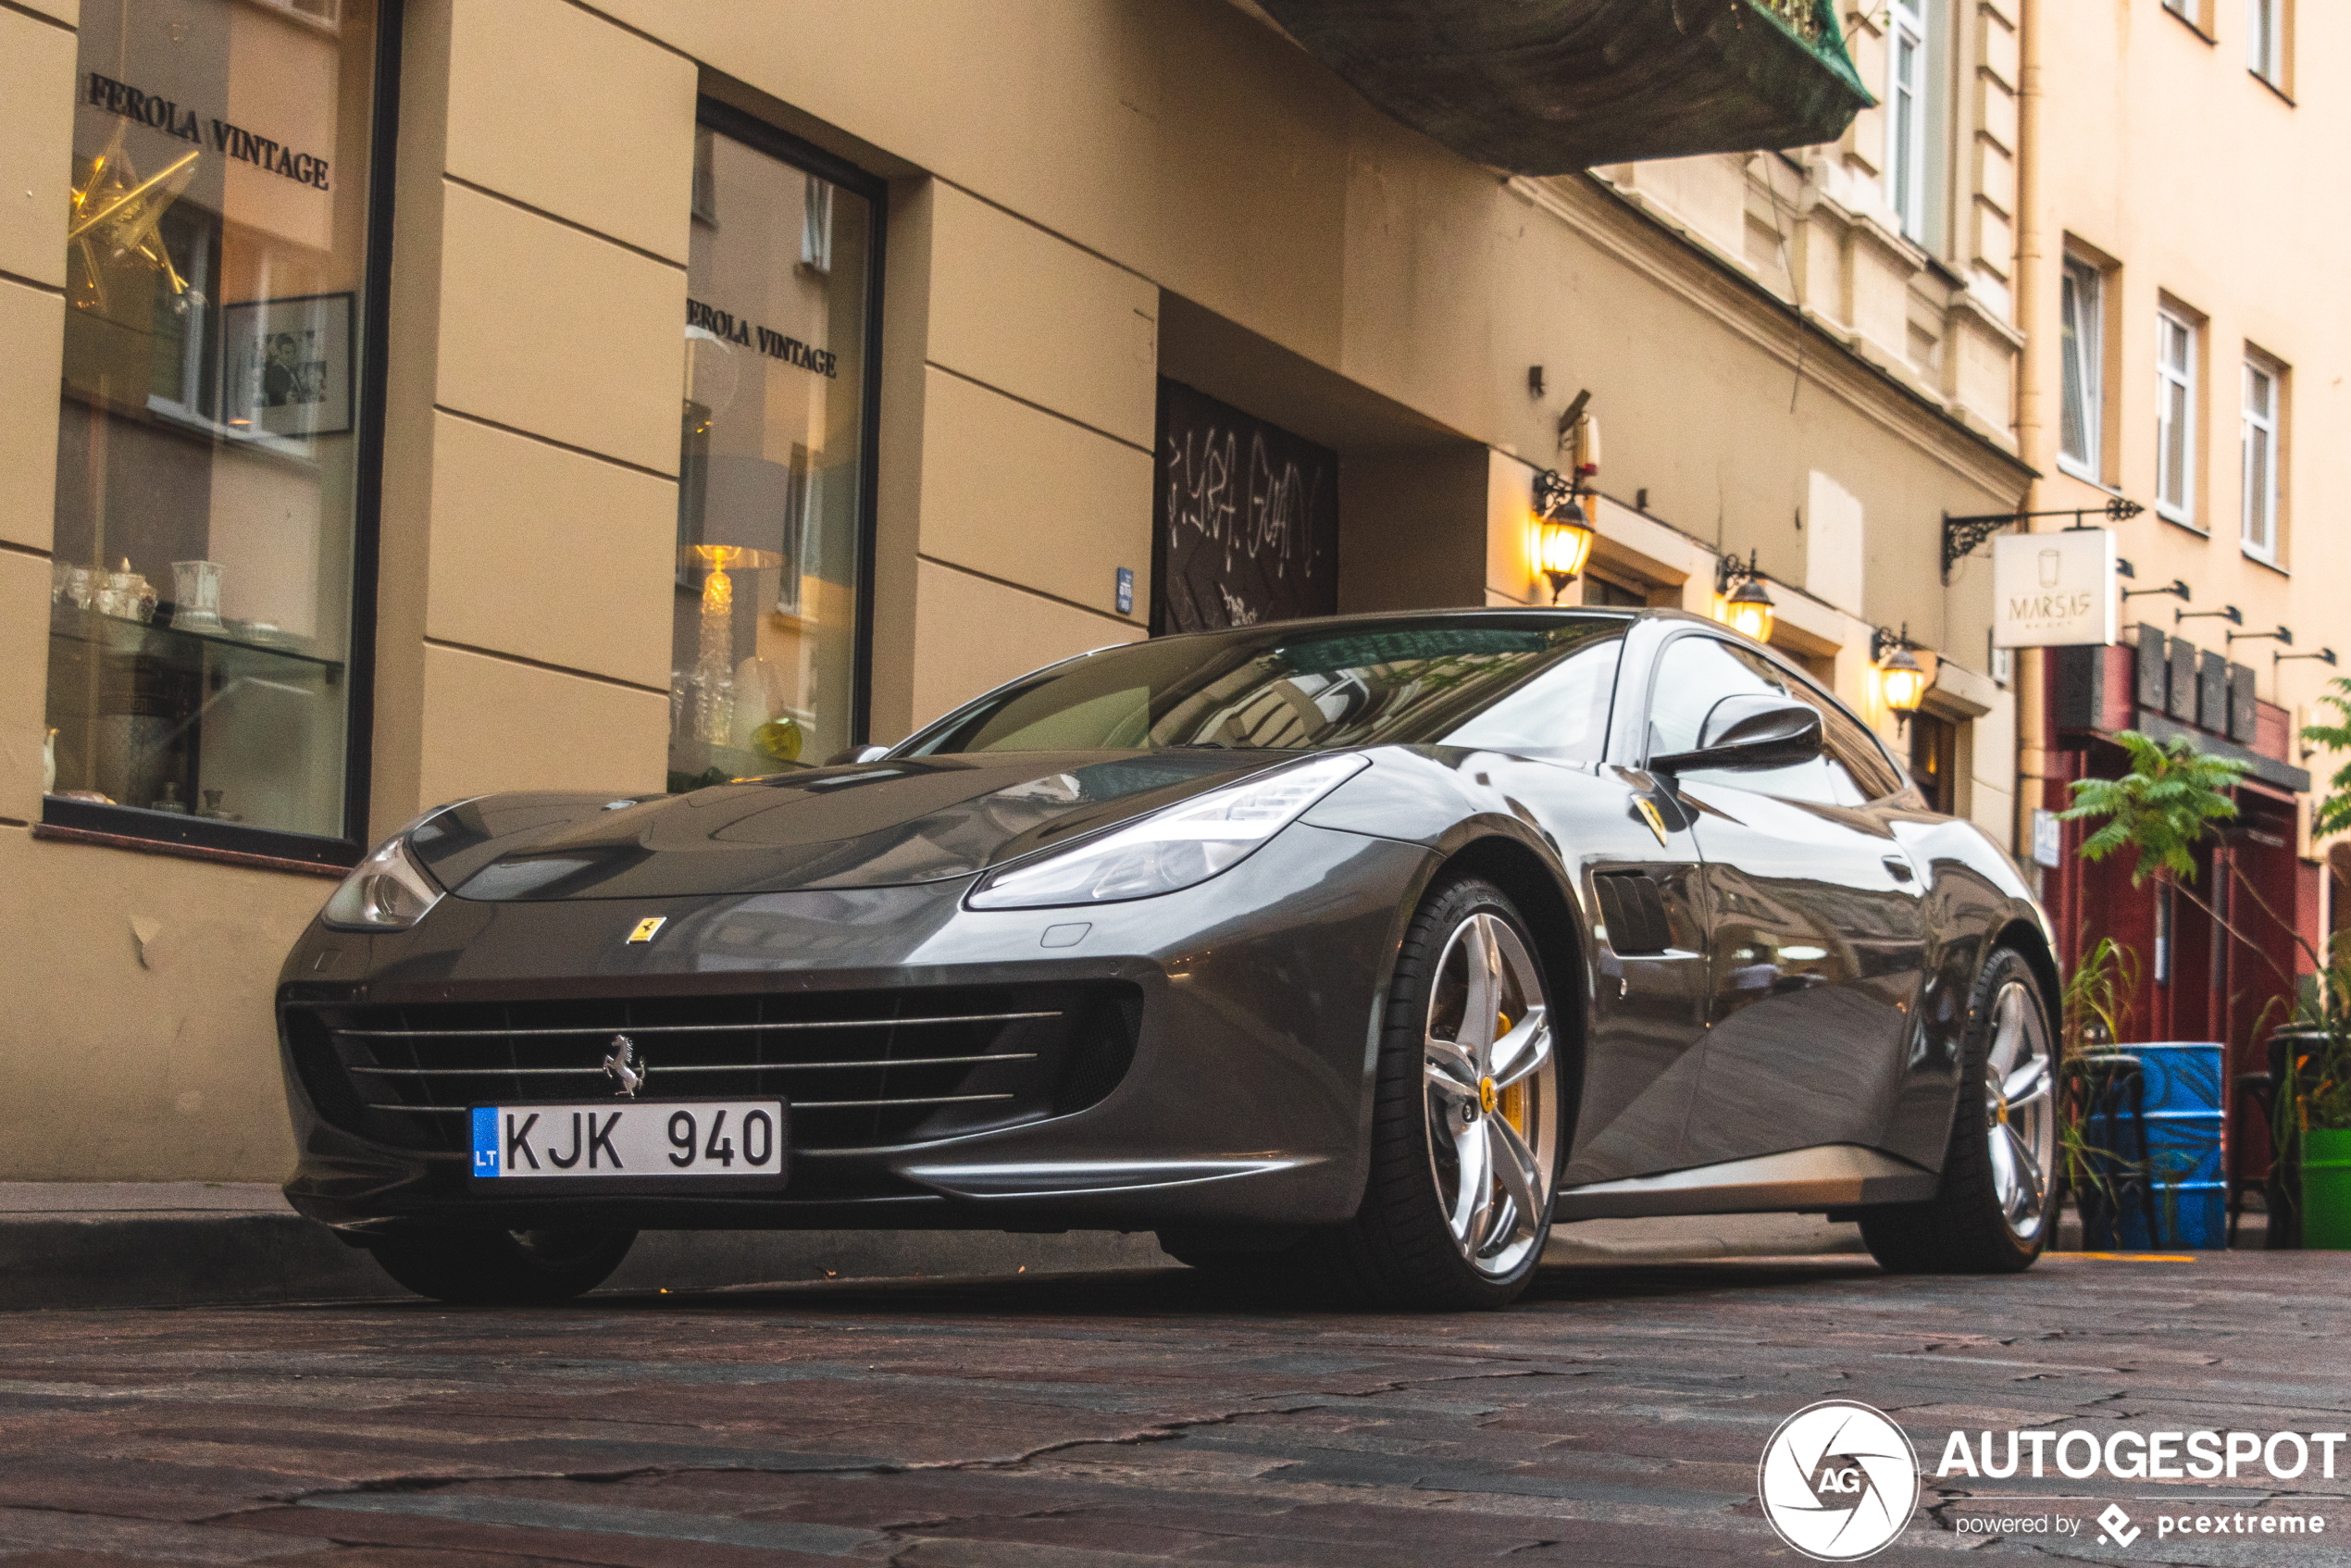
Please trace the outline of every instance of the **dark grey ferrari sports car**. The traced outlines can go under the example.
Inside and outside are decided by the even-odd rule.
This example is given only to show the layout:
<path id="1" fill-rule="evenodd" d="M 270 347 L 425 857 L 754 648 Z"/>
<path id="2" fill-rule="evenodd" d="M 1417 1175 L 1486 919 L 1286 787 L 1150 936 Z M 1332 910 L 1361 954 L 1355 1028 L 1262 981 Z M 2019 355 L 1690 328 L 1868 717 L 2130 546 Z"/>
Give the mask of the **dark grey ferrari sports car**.
<path id="1" fill-rule="evenodd" d="M 2046 921 L 2007 856 L 1972 824 L 1934 814 L 1860 721 L 1774 652 L 1682 613 L 1508 610 L 1389 615 L 1233 628 L 1094 651 L 996 689 L 889 748 L 679 795 L 503 794 L 439 807 L 381 845 L 339 889 L 287 961 L 278 998 L 283 1060 L 301 1160 L 286 1192 L 417 1291 L 452 1300 L 556 1300 L 601 1283 L 641 1228 L 1150 1229 L 1187 1264 L 1317 1285 L 1364 1302 L 1452 1309 L 1505 1303 L 1527 1285 L 1554 1223 L 1600 1216 L 1804 1210 L 1856 1218 L 1879 1261 L 1903 1271 L 2012 1271 L 2039 1256 L 2055 1215 L 2055 972 Z"/>

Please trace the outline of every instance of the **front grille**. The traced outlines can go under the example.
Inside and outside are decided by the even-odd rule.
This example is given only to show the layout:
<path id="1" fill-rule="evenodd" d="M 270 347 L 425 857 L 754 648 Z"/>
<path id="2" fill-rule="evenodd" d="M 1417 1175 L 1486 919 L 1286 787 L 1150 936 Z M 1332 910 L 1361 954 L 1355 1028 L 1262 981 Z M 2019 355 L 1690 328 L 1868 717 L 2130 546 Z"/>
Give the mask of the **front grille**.
<path id="1" fill-rule="evenodd" d="M 1075 1112 L 1107 1096 L 1130 1065 L 1140 997 L 1130 986 L 1101 984 L 902 991 L 288 1008 L 285 1024 L 297 1068 L 316 1107 L 330 1122 L 384 1144 L 450 1153 L 466 1150 L 470 1106 L 605 1098 L 617 1087 L 604 1062 L 624 1034 L 645 1075 L 639 1099 L 776 1097 L 789 1101 L 796 1151 L 845 1151 L 940 1139 Z"/>

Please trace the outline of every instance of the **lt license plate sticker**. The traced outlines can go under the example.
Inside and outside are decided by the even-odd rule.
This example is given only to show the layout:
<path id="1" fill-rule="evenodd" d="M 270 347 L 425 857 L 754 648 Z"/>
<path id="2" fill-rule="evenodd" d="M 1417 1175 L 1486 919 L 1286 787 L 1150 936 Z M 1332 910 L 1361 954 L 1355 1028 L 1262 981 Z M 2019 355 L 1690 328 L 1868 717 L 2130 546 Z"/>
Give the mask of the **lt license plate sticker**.
<path id="1" fill-rule="evenodd" d="M 780 1101 L 605 1102 L 473 1107 L 471 1114 L 474 1178 L 781 1177 L 787 1168 L 788 1108 Z"/>

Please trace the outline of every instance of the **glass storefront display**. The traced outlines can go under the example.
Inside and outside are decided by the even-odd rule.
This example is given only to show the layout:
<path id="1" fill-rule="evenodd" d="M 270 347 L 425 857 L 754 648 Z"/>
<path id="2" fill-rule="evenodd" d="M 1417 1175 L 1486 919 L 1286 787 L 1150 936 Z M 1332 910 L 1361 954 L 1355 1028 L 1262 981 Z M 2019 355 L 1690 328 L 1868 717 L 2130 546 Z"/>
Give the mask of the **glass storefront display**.
<path id="1" fill-rule="evenodd" d="M 46 819 L 55 823 L 237 847 L 236 828 L 308 836 L 323 844 L 279 843 L 276 852 L 328 860 L 353 831 L 349 797 L 362 374 L 378 19 L 375 0 L 83 0 L 68 192 L 65 337 L 50 628 Z"/>
<path id="2" fill-rule="evenodd" d="M 697 132 L 688 283 L 668 781 L 673 791 L 817 762 L 857 739 L 860 620 L 868 486 L 868 365 L 874 268 L 874 193 L 836 182 L 706 123 Z"/>

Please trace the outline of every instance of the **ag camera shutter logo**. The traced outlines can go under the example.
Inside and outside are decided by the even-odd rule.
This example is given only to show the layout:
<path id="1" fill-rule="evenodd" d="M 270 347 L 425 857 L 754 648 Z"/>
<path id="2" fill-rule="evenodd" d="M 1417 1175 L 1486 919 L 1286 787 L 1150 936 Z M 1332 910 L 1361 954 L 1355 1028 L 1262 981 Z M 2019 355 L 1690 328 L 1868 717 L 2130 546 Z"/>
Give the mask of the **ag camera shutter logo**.
<path id="1" fill-rule="evenodd" d="M 1881 1412 L 1852 1400 L 1826 1400 L 1804 1408 L 1781 1424 L 1767 1443 L 1758 1470 L 1758 1494 L 1766 1518 L 1784 1542 L 1802 1555 L 1819 1562 L 1846 1562 L 1870 1557 L 1895 1540 L 1909 1522 L 1921 1494 L 1920 1471 L 1914 1450 L 1903 1430 Z"/>

